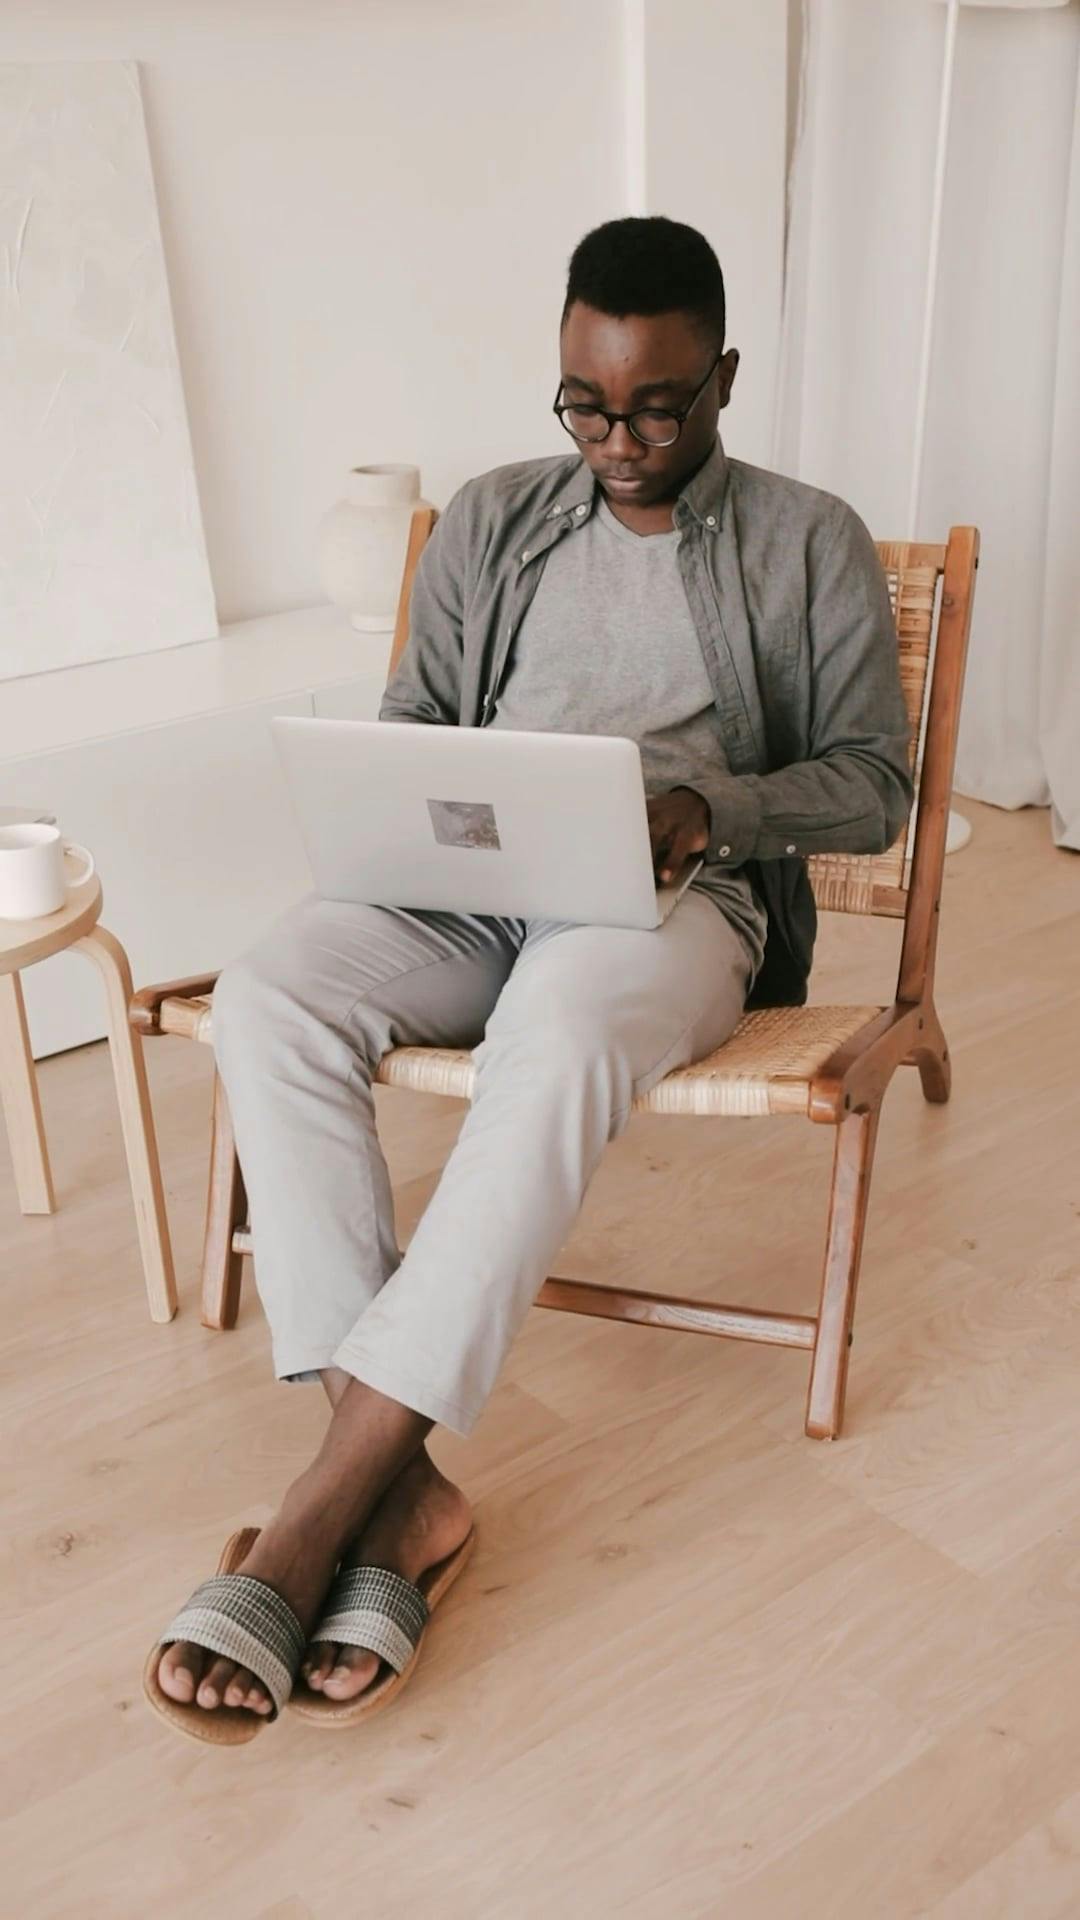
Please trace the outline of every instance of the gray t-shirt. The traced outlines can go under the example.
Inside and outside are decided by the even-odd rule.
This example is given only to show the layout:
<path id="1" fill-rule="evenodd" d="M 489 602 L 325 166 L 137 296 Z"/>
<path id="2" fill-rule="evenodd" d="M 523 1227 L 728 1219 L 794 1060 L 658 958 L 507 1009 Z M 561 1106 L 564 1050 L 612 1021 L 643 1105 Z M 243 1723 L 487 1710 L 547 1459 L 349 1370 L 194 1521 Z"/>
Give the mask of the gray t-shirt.
<path id="1" fill-rule="evenodd" d="M 602 498 L 588 521 L 549 550 L 540 583 L 517 633 L 509 669 L 491 725 L 511 729 L 621 735 L 639 744 L 647 796 L 695 784 L 695 772 L 705 767 L 727 769 L 728 762 L 707 670 L 685 595 L 677 558 L 679 530 L 643 536 L 622 525 Z M 743 868 L 705 865 L 693 885 L 713 899 L 742 934 L 757 973 L 764 953 L 766 910 Z"/>

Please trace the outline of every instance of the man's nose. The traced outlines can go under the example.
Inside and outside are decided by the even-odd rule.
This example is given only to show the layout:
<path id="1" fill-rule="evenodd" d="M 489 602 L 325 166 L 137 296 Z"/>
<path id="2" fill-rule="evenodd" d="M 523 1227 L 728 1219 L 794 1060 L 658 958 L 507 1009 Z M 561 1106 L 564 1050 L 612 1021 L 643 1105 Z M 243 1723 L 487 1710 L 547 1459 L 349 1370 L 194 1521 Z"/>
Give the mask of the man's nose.
<path id="1" fill-rule="evenodd" d="M 618 422 L 612 426 L 607 438 L 607 450 L 609 458 L 636 460 L 643 456 L 645 450 L 640 442 L 631 432 L 627 423 Z"/>

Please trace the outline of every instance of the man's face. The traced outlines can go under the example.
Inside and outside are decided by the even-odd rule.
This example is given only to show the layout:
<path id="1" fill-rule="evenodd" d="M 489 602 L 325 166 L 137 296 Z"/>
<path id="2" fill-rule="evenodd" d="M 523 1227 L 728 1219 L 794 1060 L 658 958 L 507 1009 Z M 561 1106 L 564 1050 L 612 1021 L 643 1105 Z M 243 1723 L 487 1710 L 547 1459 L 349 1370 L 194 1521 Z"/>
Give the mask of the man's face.
<path id="1" fill-rule="evenodd" d="M 564 402 L 600 405 L 618 413 L 641 407 L 685 409 L 717 355 L 689 316 L 680 310 L 653 316 L 612 317 L 575 300 L 561 332 L 560 355 Z M 718 411 L 727 404 L 739 359 L 736 348 L 726 351 L 673 444 L 664 447 L 646 446 L 620 422 L 602 442 L 575 444 L 611 501 L 641 508 L 673 502 L 690 476 L 705 462 L 715 442 Z M 618 485 L 619 476 L 627 476 L 629 484 Z"/>

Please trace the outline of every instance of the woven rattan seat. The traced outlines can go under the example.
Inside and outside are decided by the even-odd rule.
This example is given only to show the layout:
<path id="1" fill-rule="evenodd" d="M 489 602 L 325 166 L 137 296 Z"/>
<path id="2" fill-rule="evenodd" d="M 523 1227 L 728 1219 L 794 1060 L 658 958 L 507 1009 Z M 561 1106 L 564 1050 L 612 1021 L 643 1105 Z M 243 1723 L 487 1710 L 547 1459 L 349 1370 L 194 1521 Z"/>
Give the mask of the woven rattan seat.
<path id="1" fill-rule="evenodd" d="M 766 1008 L 744 1016 L 723 1047 L 694 1065 L 673 1071 L 634 1103 L 634 1110 L 659 1114 L 737 1116 L 808 1112 L 808 1086 L 837 1048 L 882 1011 L 880 1007 L 803 1007 Z M 471 1054 L 465 1051 L 403 1047 L 384 1057 L 377 1078 L 384 1084 L 417 1092 L 471 1098 L 474 1071 Z"/>
<path id="2" fill-rule="evenodd" d="M 837 1050 L 884 1010 L 881 1006 L 807 1006 L 768 1008 L 746 1014 L 722 1047 L 696 1064 L 670 1072 L 651 1091 L 634 1102 L 636 1112 L 727 1117 L 790 1113 L 807 1115 L 810 1083 Z M 379 1083 L 419 1093 L 472 1099 L 474 1070 L 472 1054 L 465 1050 L 405 1047 L 386 1054 L 376 1075 Z M 161 1032 L 179 1032 L 209 1044 L 212 1038 L 212 1002 L 205 999 L 164 1001 L 160 1009 Z"/>

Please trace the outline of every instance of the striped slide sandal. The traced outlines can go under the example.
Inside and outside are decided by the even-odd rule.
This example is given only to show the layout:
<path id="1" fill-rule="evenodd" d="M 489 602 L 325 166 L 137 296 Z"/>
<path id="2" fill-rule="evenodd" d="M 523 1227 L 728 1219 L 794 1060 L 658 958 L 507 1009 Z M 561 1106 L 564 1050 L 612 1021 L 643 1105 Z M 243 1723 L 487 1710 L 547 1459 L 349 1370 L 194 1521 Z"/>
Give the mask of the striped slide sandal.
<path id="1" fill-rule="evenodd" d="M 463 1570 L 477 1541 L 474 1526 L 456 1551 L 427 1570 L 415 1584 L 388 1569 L 370 1565 L 340 1569 L 328 1593 L 324 1610 L 309 1639 L 363 1648 L 377 1653 L 386 1665 L 367 1688 L 350 1700 L 336 1701 L 311 1688 L 299 1677 L 287 1704 L 293 1713 L 326 1727 L 348 1727 L 383 1709 L 400 1691 L 414 1671 L 431 1614 Z"/>
<path id="2" fill-rule="evenodd" d="M 264 1582 L 233 1570 L 249 1555 L 261 1529 L 245 1528 L 232 1534 L 224 1547 L 216 1574 L 199 1586 L 149 1652 L 143 1675 L 144 1693 L 152 1708 L 183 1734 L 209 1743 L 228 1745 L 245 1743 L 276 1718 L 289 1695 L 305 1651 L 305 1634 L 290 1605 Z M 157 1673 L 163 1649 L 183 1639 L 238 1663 L 252 1672 L 268 1691 L 274 1708 L 270 1714 L 260 1714 L 251 1709 L 221 1705 L 212 1710 L 174 1700 L 161 1687 Z"/>

